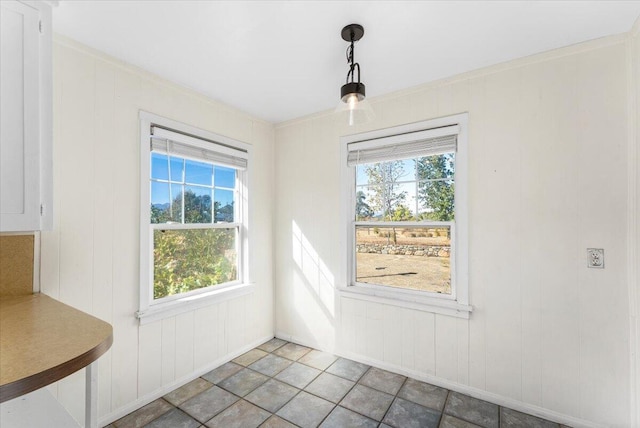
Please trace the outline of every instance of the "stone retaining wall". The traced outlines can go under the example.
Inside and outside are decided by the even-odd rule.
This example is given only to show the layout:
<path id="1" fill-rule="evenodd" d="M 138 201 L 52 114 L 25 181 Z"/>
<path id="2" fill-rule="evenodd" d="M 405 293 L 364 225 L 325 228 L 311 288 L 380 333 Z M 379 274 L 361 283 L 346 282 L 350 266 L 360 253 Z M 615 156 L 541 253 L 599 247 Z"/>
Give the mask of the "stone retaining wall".
<path id="1" fill-rule="evenodd" d="M 408 255 L 415 256 L 438 257 L 450 257 L 450 246 L 426 246 L 404 245 L 365 244 L 358 244 L 355 249 L 359 253 L 386 254 L 393 255 Z"/>

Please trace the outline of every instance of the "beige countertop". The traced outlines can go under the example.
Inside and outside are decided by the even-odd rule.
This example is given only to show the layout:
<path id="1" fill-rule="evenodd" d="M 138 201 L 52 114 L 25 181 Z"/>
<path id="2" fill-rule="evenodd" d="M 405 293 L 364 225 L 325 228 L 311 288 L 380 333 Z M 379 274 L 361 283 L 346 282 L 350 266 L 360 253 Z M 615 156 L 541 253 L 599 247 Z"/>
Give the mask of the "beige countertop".
<path id="1" fill-rule="evenodd" d="M 109 349 L 113 341 L 112 325 L 42 294 L 34 294 L 23 296 L 0 296 L 0 403 L 43 387 L 76 372 L 96 360 Z"/>

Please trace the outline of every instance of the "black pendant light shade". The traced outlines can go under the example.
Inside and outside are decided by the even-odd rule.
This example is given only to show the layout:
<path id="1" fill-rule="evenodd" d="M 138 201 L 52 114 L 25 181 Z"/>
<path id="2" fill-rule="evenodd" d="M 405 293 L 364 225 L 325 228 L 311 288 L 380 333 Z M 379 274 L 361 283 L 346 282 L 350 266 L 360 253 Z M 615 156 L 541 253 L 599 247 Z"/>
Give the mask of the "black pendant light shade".
<path id="1" fill-rule="evenodd" d="M 341 87 L 341 100 L 344 102 L 348 102 L 349 95 L 356 95 L 359 101 L 364 100 L 366 96 L 365 89 L 365 84 L 358 82 L 351 82 L 346 84 Z"/>

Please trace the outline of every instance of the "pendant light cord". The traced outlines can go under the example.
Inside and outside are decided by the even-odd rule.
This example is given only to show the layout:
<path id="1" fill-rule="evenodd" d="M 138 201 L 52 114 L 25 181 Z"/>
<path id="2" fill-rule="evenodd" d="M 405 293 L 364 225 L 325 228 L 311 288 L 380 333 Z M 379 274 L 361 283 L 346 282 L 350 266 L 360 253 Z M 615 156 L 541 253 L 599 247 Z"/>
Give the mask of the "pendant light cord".
<path id="1" fill-rule="evenodd" d="M 346 83 L 354 83 L 355 71 L 357 67 L 358 77 L 357 83 L 360 84 L 360 68 L 359 63 L 354 63 L 354 40 L 352 39 L 350 44 L 347 48 L 346 53 L 347 62 L 350 64 L 350 68 L 347 74 Z M 351 81 L 348 79 L 351 78 Z"/>

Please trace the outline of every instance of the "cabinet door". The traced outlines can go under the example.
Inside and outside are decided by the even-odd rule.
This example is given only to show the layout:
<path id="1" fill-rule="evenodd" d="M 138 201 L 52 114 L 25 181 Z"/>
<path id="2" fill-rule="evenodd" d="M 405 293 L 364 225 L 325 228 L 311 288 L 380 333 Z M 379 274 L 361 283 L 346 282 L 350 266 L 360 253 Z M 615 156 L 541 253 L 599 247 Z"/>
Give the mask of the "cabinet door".
<path id="1" fill-rule="evenodd" d="M 12 1 L 0 1 L 0 183 L 0 231 L 40 230 L 40 132 L 39 95 L 39 11 L 23 4 Z"/>

